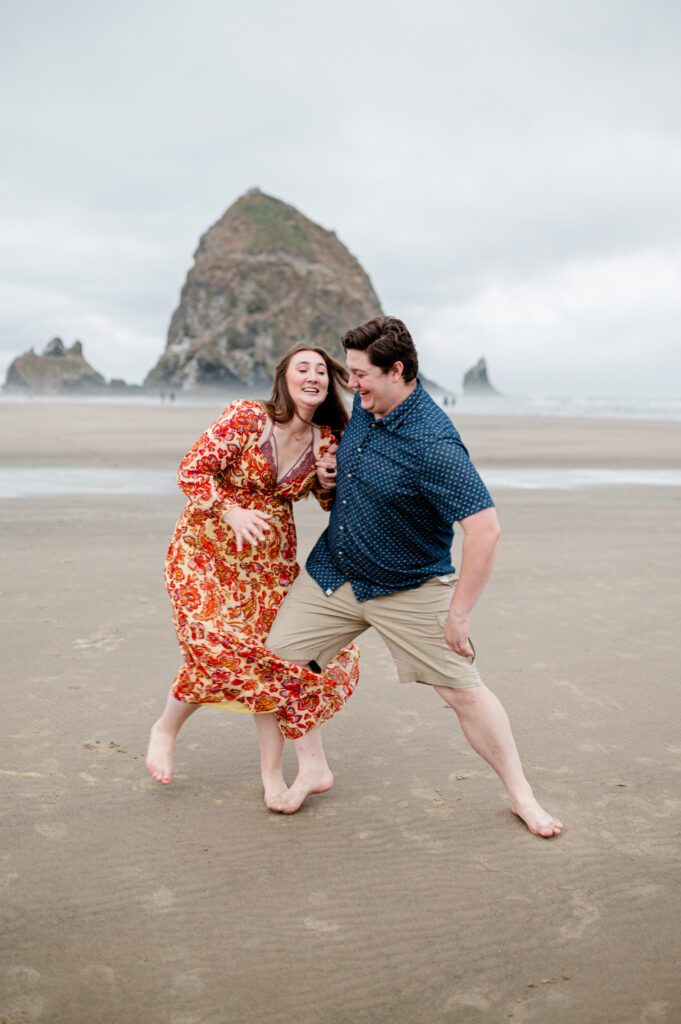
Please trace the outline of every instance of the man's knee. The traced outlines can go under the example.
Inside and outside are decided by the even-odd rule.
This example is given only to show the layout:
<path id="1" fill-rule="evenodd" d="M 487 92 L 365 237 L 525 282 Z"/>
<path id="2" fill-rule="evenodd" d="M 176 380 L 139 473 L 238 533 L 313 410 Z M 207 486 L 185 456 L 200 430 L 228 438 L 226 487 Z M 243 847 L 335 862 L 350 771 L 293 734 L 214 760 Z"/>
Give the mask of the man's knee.
<path id="1" fill-rule="evenodd" d="M 455 710 L 462 710 L 475 708 L 479 703 L 482 696 L 483 686 L 481 685 L 466 687 L 453 687 L 435 686 L 434 688 L 446 703 Z"/>

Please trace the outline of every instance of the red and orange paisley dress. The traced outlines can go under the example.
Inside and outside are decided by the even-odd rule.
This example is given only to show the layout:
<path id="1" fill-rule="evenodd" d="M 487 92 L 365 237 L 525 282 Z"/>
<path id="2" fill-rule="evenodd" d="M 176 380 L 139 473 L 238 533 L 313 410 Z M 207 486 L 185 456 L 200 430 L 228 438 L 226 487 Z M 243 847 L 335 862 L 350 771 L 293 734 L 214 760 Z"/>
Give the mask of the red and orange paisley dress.
<path id="1" fill-rule="evenodd" d="M 300 570 L 296 558 L 296 535 L 291 502 L 313 492 L 324 508 L 329 505 L 318 485 L 313 452 L 278 483 L 276 470 L 259 444 L 268 420 L 262 404 L 252 401 L 238 401 L 231 404 L 193 446 L 180 465 L 177 482 L 189 500 L 177 524 L 166 558 L 165 577 L 183 662 L 171 691 L 177 699 L 194 703 L 225 704 L 254 713 L 273 712 L 283 735 L 294 740 L 339 711 L 352 693 L 358 679 L 359 657 L 356 646 L 350 644 L 319 674 L 280 660 L 263 645 L 285 594 Z M 237 552 L 233 533 L 222 517 L 225 505 L 231 503 L 270 513 L 265 541 Z M 334 439 L 328 428 L 321 428 L 320 454 L 324 454 Z"/>

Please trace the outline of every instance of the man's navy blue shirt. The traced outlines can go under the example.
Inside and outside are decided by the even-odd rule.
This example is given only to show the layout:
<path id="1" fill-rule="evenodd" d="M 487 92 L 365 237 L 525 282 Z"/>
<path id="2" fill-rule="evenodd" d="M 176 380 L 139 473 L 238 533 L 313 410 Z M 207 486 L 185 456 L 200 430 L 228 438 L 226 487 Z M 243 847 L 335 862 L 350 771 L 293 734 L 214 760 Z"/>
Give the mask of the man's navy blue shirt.
<path id="1" fill-rule="evenodd" d="M 434 577 L 454 572 L 451 557 L 453 523 L 494 505 L 450 419 L 419 383 L 409 397 L 380 420 L 362 408 L 358 392 L 355 397 L 351 420 L 343 435 L 337 453 L 337 489 L 329 523 L 307 560 L 306 569 L 328 596 L 348 579 L 358 602 L 403 590 L 415 588 Z"/>

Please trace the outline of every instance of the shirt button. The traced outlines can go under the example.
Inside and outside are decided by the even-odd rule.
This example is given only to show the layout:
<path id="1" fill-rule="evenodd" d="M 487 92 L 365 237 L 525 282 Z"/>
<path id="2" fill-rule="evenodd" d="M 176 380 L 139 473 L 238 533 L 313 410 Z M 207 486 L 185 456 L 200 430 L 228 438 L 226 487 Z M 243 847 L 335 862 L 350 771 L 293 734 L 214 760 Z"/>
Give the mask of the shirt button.
<path id="1" fill-rule="evenodd" d="M 347 504 L 347 500 L 345 499 L 343 499 L 342 502 L 343 505 L 346 505 Z"/>
<path id="2" fill-rule="evenodd" d="M 352 476 L 352 472 L 349 471 L 347 474 L 347 477 L 351 477 Z"/>
<path id="3" fill-rule="evenodd" d="M 340 525 L 339 529 L 341 530 L 339 531 L 344 531 L 345 528 L 344 525 Z"/>
<path id="4" fill-rule="evenodd" d="M 325 592 L 326 596 L 331 596 L 333 592 L 333 591 L 331 588 L 327 588 Z"/>
<path id="5" fill-rule="evenodd" d="M 340 550 L 337 552 L 339 556 L 342 556 L 343 555 L 343 551 L 341 550 Z"/>

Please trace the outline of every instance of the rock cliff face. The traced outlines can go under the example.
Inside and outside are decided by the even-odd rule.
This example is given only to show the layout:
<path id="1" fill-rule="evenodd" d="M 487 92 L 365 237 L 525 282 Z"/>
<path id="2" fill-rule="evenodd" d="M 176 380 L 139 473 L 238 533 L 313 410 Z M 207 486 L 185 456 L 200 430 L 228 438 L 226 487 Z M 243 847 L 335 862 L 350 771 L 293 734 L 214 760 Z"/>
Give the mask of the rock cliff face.
<path id="1" fill-rule="evenodd" d="M 501 394 L 492 386 L 489 380 L 486 360 L 481 358 L 478 363 L 466 372 L 463 379 L 463 390 L 465 394 L 482 395 L 492 396 Z"/>
<path id="2" fill-rule="evenodd" d="M 166 349 L 146 378 L 145 386 L 185 389 L 207 386 L 270 384 L 273 370 L 284 351 L 297 342 L 321 345 L 341 357 L 340 336 L 349 328 L 383 311 L 366 273 L 333 232 L 325 230 L 288 205 L 255 189 L 245 194 L 202 236 L 169 328 Z"/>
<path id="3" fill-rule="evenodd" d="M 60 338 L 54 338 L 47 345 L 42 354 L 38 355 L 32 349 L 16 358 L 8 368 L 5 386 L 6 390 L 25 390 L 34 393 L 64 393 L 100 390 L 106 386 L 105 378 L 91 367 L 84 357 L 82 343 L 77 340 L 67 349 Z"/>

